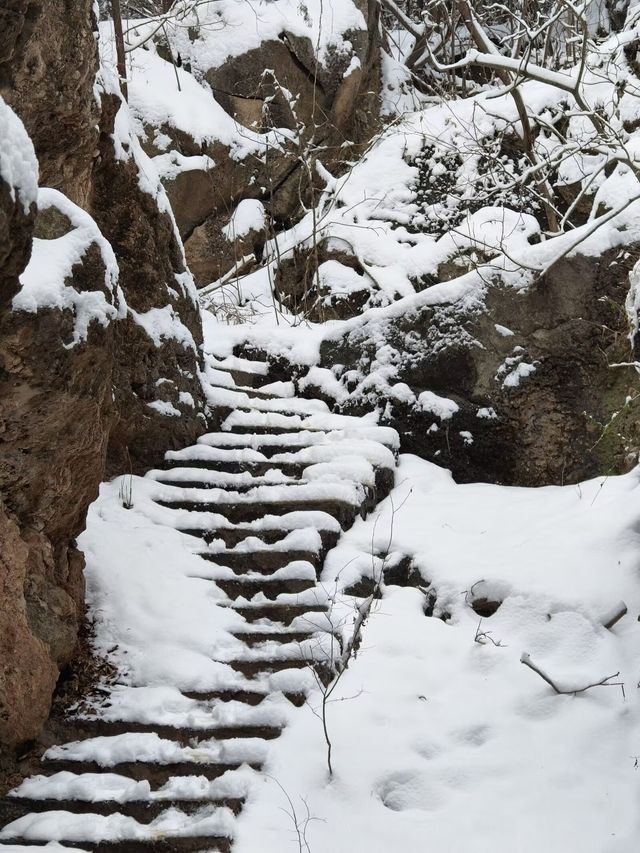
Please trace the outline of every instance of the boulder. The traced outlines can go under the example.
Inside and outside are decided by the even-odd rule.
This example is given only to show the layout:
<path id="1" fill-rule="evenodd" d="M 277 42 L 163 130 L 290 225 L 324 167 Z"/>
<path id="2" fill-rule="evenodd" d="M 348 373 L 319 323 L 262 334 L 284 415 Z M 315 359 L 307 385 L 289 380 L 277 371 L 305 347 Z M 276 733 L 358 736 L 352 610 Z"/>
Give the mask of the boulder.
<path id="1" fill-rule="evenodd" d="M 576 256 L 562 259 L 528 288 L 519 290 L 493 279 L 471 299 L 467 297 L 427 304 L 429 291 L 413 310 L 352 324 L 348 332 L 323 344 L 320 364 L 338 371 L 349 396 L 342 408 L 355 413 L 376 406 L 401 435 L 402 449 L 451 469 L 458 482 L 480 481 L 525 486 L 571 483 L 606 472 L 621 473 L 637 462 L 640 443 L 633 379 L 628 370 L 611 368 L 611 364 L 634 360 L 625 308 L 629 271 L 638 250 L 610 250 L 599 257 Z"/>

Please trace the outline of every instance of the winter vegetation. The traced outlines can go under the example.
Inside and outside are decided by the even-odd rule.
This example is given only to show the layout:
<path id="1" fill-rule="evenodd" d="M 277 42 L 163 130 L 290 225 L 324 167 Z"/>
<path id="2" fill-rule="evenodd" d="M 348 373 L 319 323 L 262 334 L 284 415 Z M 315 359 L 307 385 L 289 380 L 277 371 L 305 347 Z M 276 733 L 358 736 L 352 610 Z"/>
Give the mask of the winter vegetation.
<path id="1" fill-rule="evenodd" d="M 224 851 L 236 853 L 419 853 L 635 853 L 640 842 L 640 353 L 640 3 L 628 0 L 76 0 L 8 0 L 0 18 L 0 850 Z"/>

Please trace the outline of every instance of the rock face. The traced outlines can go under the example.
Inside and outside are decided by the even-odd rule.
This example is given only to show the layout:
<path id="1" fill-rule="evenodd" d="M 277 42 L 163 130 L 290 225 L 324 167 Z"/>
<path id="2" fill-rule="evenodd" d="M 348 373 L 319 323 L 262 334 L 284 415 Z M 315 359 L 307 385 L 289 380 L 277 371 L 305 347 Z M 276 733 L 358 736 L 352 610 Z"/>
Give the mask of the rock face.
<path id="1" fill-rule="evenodd" d="M 192 281 L 168 203 L 127 124 L 127 112 L 112 84 L 100 78 L 91 0 L 37 2 L 12 0 L 0 10 L 0 95 L 12 107 L 33 140 L 40 170 L 40 184 L 60 190 L 59 203 L 25 209 L 13 187 L 0 179 L 0 619 L 0 771 L 10 768 L 13 751 L 37 735 L 47 716 L 58 674 L 72 657 L 83 612 L 83 557 L 74 544 L 102 478 L 153 465 L 167 449 L 191 442 L 204 427 L 204 402 L 199 378 L 201 327 Z M 60 282 L 47 273 L 47 249 L 70 233 L 69 210 L 86 211 L 89 231 L 95 231 Z M 63 296 L 35 306 L 14 301 L 34 264 L 27 265 L 32 248 L 42 282 Z M 119 270 L 119 290 L 105 288 L 106 267 L 103 236 L 113 248 Z M 86 329 L 81 329 L 84 307 L 99 304 L 105 309 L 102 317 L 89 315 Z"/>
<path id="2" fill-rule="evenodd" d="M 205 285 L 230 270 L 239 258 L 221 235 L 239 201 L 259 198 L 265 205 L 270 219 L 277 227 L 300 218 L 303 204 L 312 207 L 323 184 L 316 173 L 314 161 L 317 156 L 328 170 L 339 175 L 359 154 L 378 126 L 380 81 L 379 6 L 375 0 L 357 0 L 368 29 L 350 31 L 344 35 L 351 47 L 348 52 L 329 51 L 322 62 L 316 61 L 316 47 L 311 40 L 289 32 L 284 24 L 278 38 L 265 40 L 260 46 L 228 59 L 220 66 L 202 67 L 203 51 L 197 41 L 208 38 L 206 28 L 190 43 L 179 43 L 184 67 L 201 61 L 198 71 L 210 87 L 219 105 L 237 122 L 241 136 L 277 129 L 273 138 L 253 154 L 240 156 L 233 148 L 217 140 L 196 140 L 176 127 L 147 125 L 146 151 L 169 163 L 163 178 L 185 245 L 187 259 L 198 285 Z M 162 148 L 153 143 L 160 133 Z M 146 123 L 144 111 L 138 117 Z"/>
<path id="3" fill-rule="evenodd" d="M 629 269 L 637 252 L 612 250 L 598 258 L 578 256 L 561 260 L 531 288 L 522 292 L 493 282 L 473 302 L 449 301 L 382 321 L 356 324 L 343 338 L 323 343 L 321 364 L 336 370 L 351 393 L 343 408 L 353 412 L 377 406 L 383 410 L 383 420 L 399 429 L 403 449 L 450 468 L 459 482 L 479 481 L 528 486 L 570 483 L 606 472 L 619 473 L 633 465 L 640 445 L 637 411 L 630 370 L 610 368 L 610 364 L 633 360 L 625 307 Z M 389 376 L 385 391 L 375 386 L 375 374 Z M 620 413 L 612 422 L 611 411 Z"/>

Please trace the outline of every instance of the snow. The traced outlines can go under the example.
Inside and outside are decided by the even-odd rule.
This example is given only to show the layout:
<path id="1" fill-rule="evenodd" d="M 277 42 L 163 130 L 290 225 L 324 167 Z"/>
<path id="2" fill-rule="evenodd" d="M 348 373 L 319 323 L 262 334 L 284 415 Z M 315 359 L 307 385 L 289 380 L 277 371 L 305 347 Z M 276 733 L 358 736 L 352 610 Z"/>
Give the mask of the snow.
<path id="1" fill-rule="evenodd" d="M 36 201 L 38 182 L 38 164 L 33 144 L 22 122 L 0 96 L 0 178 L 7 185 L 11 199 L 15 201 L 19 198 L 24 213 L 28 214 L 32 204 Z"/>
<path id="2" fill-rule="evenodd" d="M 235 841 L 238 852 L 297 850 L 283 788 L 301 815 L 312 815 L 306 834 L 311 849 L 356 853 L 392 849 L 419 850 L 427 838 L 429 849 L 441 853 L 463 849 L 467 853 L 583 850 L 592 853 L 635 850 L 638 827 L 637 805 L 640 783 L 634 766 L 639 719 L 636 683 L 637 610 L 640 606 L 637 495 L 640 484 L 640 469 L 622 477 L 600 478 L 577 486 L 519 489 L 478 484 L 456 485 L 447 472 L 412 456 L 401 456 L 396 489 L 378 512 L 346 533 L 325 566 L 323 581 L 343 587 L 354 580 L 348 564 L 361 554 L 361 567 L 371 566 L 371 548 L 384 553 L 390 542 L 391 500 L 395 508 L 391 552 L 408 554 L 437 595 L 435 618 L 424 616 L 424 591 L 388 585 L 365 630 L 362 646 L 335 693 L 327 720 L 333 744 L 334 779 L 328 782 L 322 728 L 311 708 L 318 709 L 319 695 L 293 719 L 269 755 L 268 776 L 240 818 Z M 578 687 L 618 672 L 626 687 L 626 701 L 619 687 L 595 688 L 577 696 L 560 696 L 519 661 L 523 650 L 556 678 Z M 473 642 L 480 619 L 469 606 L 469 590 L 503 601 L 496 614 L 480 623 L 499 644 Z M 605 612 L 622 597 L 631 612 L 610 632 L 601 625 Z M 346 596 L 333 621 L 351 623 L 352 599 Z M 448 622 L 436 616 L 448 611 Z"/>
<path id="3" fill-rule="evenodd" d="M 194 816 L 186 815 L 175 809 L 169 809 L 148 824 L 141 824 L 132 818 L 117 814 L 106 816 L 95 814 L 74 814 L 62 811 L 54 811 L 28 815 L 12 822 L 0 832 L 0 838 L 19 834 L 29 841 L 55 838 L 73 841 L 100 843 L 104 841 L 153 840 L 164 836 L 183 837 L 205 835 L 231 836 L 233 832 L 233 813 L 227 809 L 211 809 Z"/>
<path id="4" fill-rule="evenodd" d="M 422 410 L 436 415 L 442 421 L 451 419 L 454 414 L 459 411 L 459 406 L 453 401 L 447 398 L 441 397 L 430 391 L 422 391 L 418 398 L 418 405 Z"/>
<path id="5" fill-rule="evenodd" d="M 357 508 L 375 485 L 376 468 L 393 469 L 400 438 L 380 423 L 380 411 L 357 417 L 332 414 L 325 403 L 296 397 L 315 389 L 346 404 L 354 384 L 374 401 L 377 392 L 437 417 L 429 431 L 444 429 L 460 408 L 456 400 L 398 382 L 394 351 L 385 343 L 385 324 L 427 308 L 479 313 L 491 286 L 524 291 L 556 258 L 578 252 L 591 256 L 640 241 L 640 203 L 627 168 L 606 169 L 608 152 L 570 152 L 545 131 L 536 135 L 537 154 L 559 157 L 559 183 L 579 182 L 608 213 L 550 239 L 534 217 L 500 201 L 477 208 L 480 147 L 519 121 L 510 93 L 488 88 L 471 97 L 439 104 L 412 91 L 401 60 L 414 44 L 407 38 L 382 57 L 384 127 L 360 161 L 336 179 L 320 162 L 318 208 L 265 246 L 265 265 L 223 291 L 247 322 L 231 326 L 205 311 L 207 400 L 225 411 L 220 426 L 192 446 L 166 454 L 177 467 L 131 478 L 133 507 L 122 507 L 122 479 L 103 485 L 79 541 L 87 557 L 87 596 L 98 649 L 118 668 L 117 680 L 86 717 L 152 729 L 84 739 L 49 750 L 49 759 L 96 762 L 107 771 L 126 761 L 239 764 L 239 768 L 211 782 L 199 775 L 172 779 L 157 790 L 113 772 L 83 775 L 65 772 L 24 781 L 21 796 L 129 802 L 249 795 L 237 825 L 227 812 L 211 809 L 189 819 L 173 808 L 146 826 L 130 818 L 46 812 L 12 824 L 30 839 L 149 839 L 155 833 L 235 832 L 234 853 L 285 853 L 302 849 L 292 808 L 303 821 L 309 850 L 356 853 L 396 850 L 461 853 L 632 853 L 640 833 L 638 755 L 639 511 L 640 469 L 569 486 L 526 489 L 455 483 L 447 470 L 402 454 L 392 494 L 367 518 L 357 520 L 327 555 L 319 585 L 270 599 L 252 589 L 234 602 L 257 615 L 290 603 L 305 610 L 287 629 L 320 632 L 307 641 L 275 643 L 267 618 L 249 626 L 229 603 L 222 583 L 238 576 L 224 561 L 244 555 L 280 555 L 269 580 L 316 580 L 313 562 L 281 559 L 288 550 L 322 552 L 322 531 L 340 532 L 340 523 L 328 513 L 303 510 L 305 503 L 343 501 Z M 118 157 L 137 160 L 141 186 L 171 215 L 158 175 L 169 181 L 187 169 L 213 170 L 213 158 L 170 151 L 170 128 L 228 147 L 234 159 L 260 155 L 277 138 L 241 128 L 219 107 L 204 78 L 207 70 L 285 33 L 308 37 L 321 63 L 335 49 L 349 74 L 357 69 L 348 33 L 365 25 L 353 0 L 260 1 L 222 0 L 203 6 L 201 36 L 189 37 L 190 16 L 168 26 L 170 42 L 194 73 L 162 60 L 151 44 L 131 51 L 130 106 L 121 104 L 114 136 Z M 279 259 L 319 241 L 354 258 L 354 268 L 330 258 L 318 270 L 323 298 L 347 297 L 365 289 L 365 309 L 352 320 L 313 324 L 275 307 L 270 286 Z M 335 775 L 328 777 L 317 682 L 308 668 L 245 676 L 232 664 L 335 654 L 334 632 L 347 642 L 366 601 L 373 604 L 361 641 L 327 708 Z M 266 377 L 266 364 L 234 356 L 235 347 L 246 343 L 311 369 L 302 380 L 264 385 L 276 399 L 258 398 L 234 381 L 234 373 Z M 555 116 L 559 85 L 569 88 L 576 71 L 535 72 L 520 88 L 531 116 Z M 170 338 L 189 350 L 197 347 L 172 305 L 130 315 L 159 347 Z M 366 376 L 358 364 L 318 367 L 320 348 L 346 332 L 377 349 Z M 522 389 L 539 364 L 517 345 L 495 374 L 496 389 Z M 266 211 L 260 201 L 240 202 L 223 232 L 231 241 L 262 228 Z M 222 534 L 235 526 L 219 511 L 240 503 L 265 505 L 265 516 L 238 526 L 247 537 L 228 549 Z M 234 725 L 287 727 L 273 743 L 250 737 L 215 740 L 215 728 Z M 587 68 L 589 102 L 610 109 L 614 81 L 598 71 L 595 58 Z M 23 205 L 29 196 L 29 175 L 0 146 L 0 175 L 10 174 Z M 265 694 L 258 706 L 197 696 L 234 688 Z M 638 330 L 640 270 L 632 271 L 627 306 L 632 338 Z M 637 96 L 627 91 L 618 96 L 621 121 L 638 120 Z M 380 583 L 381 599 L 356 598 L 345 591 L 361 581 Z M 591 132 L 575 109 L 565 130 L 570 145 Z M 197 735 L 185 743 L 152 732 L 154 726 L 187 727 Z M 532 662 L 570 693 L 561 696 L 524 662 Z M 181 415 L 174 405 L 158 399 L 147 405 L 169 418 Z M 307 705 L 295 710 L 281 691 L 307 692 Z M 164 152 L 151 159 L 141 149 L 134 130 Z M 196 463 L 245 466 L 239 473 L 194 468 Z M 265 636 L 250 648 L 235 635 L 247 629 Z M 215 311 L 221 298 L 216 282 L 202 299 Z M 491 55 L 484 60 L 514 71 L 516 59 Z M 129 42 L 145 38 L 149 25 L 139 22 L 128 33 Z M 606 626 L 622 601 L 629 612 L 609 630 Z M 269 514 L 269 504 L 301 506 L 281 516 Z M 438 281 L 442 264 L 461 273 L 451 281 Z M 475 417 L 495 422 L 498 413 L 486 404 Z M 103 57 L 110 57 L 111 32 L 103 26 Z M 185 272 L 176 283 L 193 297 L 191 277 Z M 495 323 L 495 332 L 507 343 L 515 331 Z M 258 537 L 267 530 L 283 537 L 273 546 Z M 465 445 L 474 444 L 473 429 L 457 432 Z M 425 201 L 417 196 L 421 180 L 432 188 Z M 301 469 L 300 481 L 280 468 L 289 464 Z M 266 761 L 264 775 L 241 763 Z M 627 148 L 636 158 L 640 148 L 631 132 Z M 613 684 L 578 691 L 609 677 Z M 484 601 L 496 610 L 479 616 Z M 244 581 L 264 576 L 247 570 Z"/>
<path id="6" fill-rule="evenodd" d="M 190 551 L 184 536 L 177 531 L 154 523 L 150 494 L 154 488 L 152 480 L 134 477 L 132 481 L 133 509 L 122 508 L 119 498 L 120 481 L 102 485 L 100 497 L 90 510 L 86 530 L 79 539 L 86 558 L 87 603 L 95 615 L 99 651 L 108 655 L 125 674 L 125 683 L 135 686 L 155 686 L 168 684 L 191 690 L 213 690 L 225 683 L 236 683 L 238 679 L 227 666 L 212 659 L 211 649 L 236 643 L 228 632 L 243 622 L 232 611 L 215 606 L 221 595 L 212 584 L 197 578 L 202 561 Z M 155 591 L 152 598 L 147 593 L 151 587 Z"/>
<path id="7" fill-rule="evenodd" d="M 161 308 L 152 308 L 145 312 L 139 312 L 129 309 L 129 313 L 137 325 L 141 326 L 157 347 L 161 347 L 166 340 L 175 340 L 185 349 L 197 350 L 196 344 L 190 331 L 181 321 L 178 313 L 173 306 L 167 305 Z"/>
<path id="8" fill-rule="evenodd" d="M 126 304 L 122 292 L 117 285 L 119 273 L 116 257 L 111 246 L 101 233 L 93 218 L 56 189 L 42 188 L 37 193 L 38 210 L 42 212 L 54 208 L 70 221 L 69 232 L 53 239 L 34 238 L 31 258 L 20 278 L 21 289 L 13 299 L 12 306 L 15 311 L 37 313 L 39 309 L 49 308 L 72 311 L 74 320 L 72 340 L 65 346 L 73 346 L 87 339 L 90 326 L 94 321 L 105 328 L 112 321 L 124 315 Z M 82 263 L 91 246 L 97 246 L 105 269 L 103 289 L 79 291 L 66 282 L 73 276 L 73 267 Z"/>
<path id="9" fill-rule="evenodd" d="M 158 400 L 146 403 L 147 406 L 165 417 L 181 417 L 181 412 L 168 401 L 163 401 Z"/>
<path id="10" fill-rule="evenodd" d="M 259 200 L 253 199 L 244 199 L 239 202 L 228 224 L 221 229 L 224 236 L 230 241 L 244 237 L 253 231 L 258 232 L 262 231 L 265 227 L 267 214 L 264 205 Z"/>
<path id="11" fill-rule="evenodd" d="M 111 801 L 123 803 L 140 801 L 201 800 L 244 796 L 256 772 L 244 766 L 236 770 L 228 771 L 216 780 L 209 781 L 204 777 L 173 777 L 161 787 L 153 791 L 148 781 L 135 781 L 127 777 L 111 773 L 76 774 L 66 771 L 55 773 L 50 776 L 34 776 L 23 781 L 11 796 L 39 799 L 77 799 L 89 802 L 100 802 Z"/>
<path id="12" fill-rule="evenodd" d="M 174 50 L 201 72 L 221 66 L 230 58 L 239 56 L 259 47 L 264 42 L 278 39 L 283 31 L 310 41 L 321 63 L 325 63 L 330 52 L 349 53 L 351 44 L 345 36 L 349 30 L 366 30 L 366 22 L 353 0 L 328 0 L 305 0 L 304 5 L 295 0 L 277 0 L 273 2 L 259 2 L 257 9 L 241 0 L 220 0 L 214 4 L 205 4 L 180 19 L 175 29 L 169 29 Z M 145 25 L 141 22 L 129 36 L 132 46 L 145 34 Z M 188 25 L 200 23 L 199 37 L 192 42 L 187 35 Z"/>

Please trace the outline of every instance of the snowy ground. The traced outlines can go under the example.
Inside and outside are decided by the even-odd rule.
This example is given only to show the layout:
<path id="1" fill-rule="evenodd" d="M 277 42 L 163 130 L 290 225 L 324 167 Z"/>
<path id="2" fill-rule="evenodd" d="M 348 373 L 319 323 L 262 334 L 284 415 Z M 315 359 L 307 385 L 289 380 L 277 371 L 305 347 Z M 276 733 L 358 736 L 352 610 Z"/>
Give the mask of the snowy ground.
<path id="1" fill-rule="evenodd" d="M 339 686 L 328 714 L 335 774 L 329 781 L 321 725 L 309 706 L 298 712 L 270 754 L 271 780 L 265 779 L 239 822 L 238 853 L 299 850 L 288 794 L 302 825 L 310 815 L 306 836 L 311 853 L 376 853 L 393 849 L 439 853 L 634 852 L 639 840 L 640 732 L 637 649 L 639 633 L 640 471 L 563 488 L 525 489 L 455 484 L 446 472 L 414 457 L 402 456 L 394 493 L 380 508 L 380 517 L 357 523 L 330 556 L 323 579 L 352 580 L 358 560 L 365 571 L 371 564 L 371 542 L 383 552 L 388 541 L 392 499 L 397 508 L 391 550 L 409 554 L 438 594 L 438 606 L 452 614 L 449 621 L 423 615 L 425 596 L 419 589 L 388 586 L 366 629 L 362 649 Z M 574 690 L 618 672 L 621 686 L 597 687 L 577 695 L 558 695 L 519 660 L 524 651 L 563 688 Z M 473 593 L 504 601 L 495 615 L 481 621 L 481 630 L 491 633 L 482 644 L 474 640 L 480 619 L 469 605 Z M 630 611 L 611 631 L 601 625 L 622 598 Z"/>
<path id="2" fill-rule="evenodd" d="M 280 738 L 268 744 L 265 774 L 247 779 L 248 805 L 237 821 L 234 853 L 386 853 L 390 849 L 444 853 L 568 853 L 633 853 L 640 833 L 640 719 L 637 652 L 640 629 L 640 468 L 622 477 L 601 478 L 574 486 L 521 489 L 478 484 L 456 485 L 446 471 L 412 456 L 402 455 L 392 495 L 367 519 L 357 521 L 327 558 L 322 578 L 336 626 L 349 633 L 357 600 L 342 591 L 362 577 L 378 578 L 382 570 L 408 555 L 416 570 L 412 587 L 386 585 L 365 627 L 362 647 L 340 683 L 328 708 L 328 728 L 333 746 L 334 778 L 329 778 L 319 709 L 321 698 L 310 677 L 303 680 L 311 692 L 308 706 L 295 710 L 279 705 L 263 710 L 288 725 Z M 98 629 L 98 642 L 127 674 L 125 681 L 159 684 L 156 689 L 123 689 L 114 710 L 166 720 L 186 710 L 176 689 L 207 689 L 229 680 L 224 660 L 235 653 L 235 614 L 218 606 L 216 587 L 197 577 L 202 569 L 165 511 L 149 502 L 150 480 L 134 479 L 134 510 L 122 510 L 117 484 L 105 486 L 80 543 L 88 552 L 89 598 Z M 520 659 L 525 652 L 563 690 L 574 691 L 612 675 L 612 684 L 560 696 Z M 471 606 L 482 597 L 501 603 L 495 615 L 481 619 Z M 214 320 L 206 328 L 218 351 L 230 346 L 235 334 L 229 329 L 226 345 Z M 629 611 L 610 631 L 604 626 L 623 600 Z M 433 616 L 424 615 L 433 592 L 437 597 Z"/>
<path id="3" fill-rule="evenodd" d="M 364 630 L 362 645 L 332 697 L 326 724 L 333 747 L 333 778 L 329 778 L 319 707 L 321 697 L 308 670 L 297 674 L 294 687 L 310 688 L 309 704 L 297 710 L 280 700 L 248 714 L 255 721 L 288 724 L 282 736 L 268 744 L 265 775 L 246 774 L 236 781 L 250 798 L 237 823 L 234 853 L 388 853 L 389 849 L 448 853 L 636 853 L 640 836 L 640 729 L 638 643 L 640 632 L 640 467 L 625 476 L 601 478 L 574 486 L 531 489 L 455 484 L 446 470 L 407 455 L 400 457 L 394 493 L 367 520 L 357 522 L 328 556 L 322 579 L 336 625 L 348 633 L 357 601 L 343 590 L 408 556 L 414 568 L 412 586 L 385 585 Z M 477 133 L 489 140 L 515 119 L 510 98 L 480 97 L 400 115 L 345 178 L 321 172 L 326 185 L 315 222 L 311 213 L 264 251 L 268 264 L 223 292 L 213 289 L 204 299 L 220 309 L 235 299 L 240 326 L 225 327 L 205 311 L 207 344 L 222 358 L 245 339 L 311 366 L 331 326 L 295 325 L 296 319 L 274 309 L 270 288 L 275 259 L 310 241 L 313 227 L 339 250 L 347 243 L 376 284 L 367 312 L 340 327 L 376 322 L 439 300 L 479 298 L 488 272 L 519 288 L 532 279 L 512 258 L 541 270 L 582 238 L 581 251 L 596 256 L 606 248 L 638 240 L 640 212 L 635 183 L 620 165 L 596 181 L 600 200 L 615 214 L 595 232 L 591 222 L 552 240 L 539 241 L 539 226 L 532 216 L 496 204 L 466 215 L 466 204 L 476 185 Z M 164 724 L 186 717 L 195 728 L 215 721 L 210 707 L 180 692 L 247 686 L 227 665 L 240 648 L 233 634 L 241 619 L 228 608 L 169 512 L 151 501 L 160 488 L 152 479 L 133 478 L 133 509 L 122 508 L 124 483 L 104 484 L 79 543 L 87 555 L 88 600 L 98 647 L 120 669 L 121 683 L 111 696 L 113 715 Z M 240 157 L 259 150 L 265 139 L 246 134 L 211 108 L 212 94 L 182 70 L 185 94 L 179 110 L 163 75 L 175 72 L 153 52 L 136 54 L 130 89 L 133 121 L 168 119 L 198 139 L 223 141 Z M 427 158 L 432 175 L 443 174 L 450 150 L 463 152 L 454 201 L 417 204 L 418 158 Z M 440 263 L 482 248 L 487 262 L 454 280 L 419 291 L 422 275 L 436 275 Z M 553 109 L 558 91 L 546 83 L 522 85 L 529 109 L 540 116 Z M 266 406 L 249 414 L 234 413 L 234 424 L 294 423 Z M 36 191 L 0 150 L 0 172 L 16 171 L 15 188 L 30 201 Z M 565 183 L 583 176 L 582 154 L 563 160 Z M 313 367 L 315 383 L 341 399 L 336 377 Z M 275 4 L 265 4 L 262 38 L 279 27 Z M 320 273 L 348 290 L 353 279 L 332 264 Z M 472 607 L 483 597 L 500 605 L 493 615 L 481 618 Z M 241 49 L 230 39 L 222 55 L 194 57 L 216 65 Z M 621 114 L 636 118 L 637 94 L 625 93 Z M 92 240 L 91 223 L 77 220 L 74 239 Z M 562 695 L 522 661 L 523 654 L 554 681 Z M 628 611 L 611 629 L 605 627 L 622 602 Z M 372 380 L 382 387 L 395 378 L 381 370 Z M 224 7 L 246 15 L 245 4 L 225 0 Z M 447 401 L 425 395 L 422 405 L 446 405 Z M 400 72 L 387 57 L 387 80 Z M 343 12 L 355 15 L 355 6 L 345 1 Z M 210 402 L 225 402 L 224 388 Z M 147 737 L 151 757 L 157 741 Z M 159 155 L 156 166 L 172 167 Z M 539 146 L 552 143 L 541 133 Z"/>

